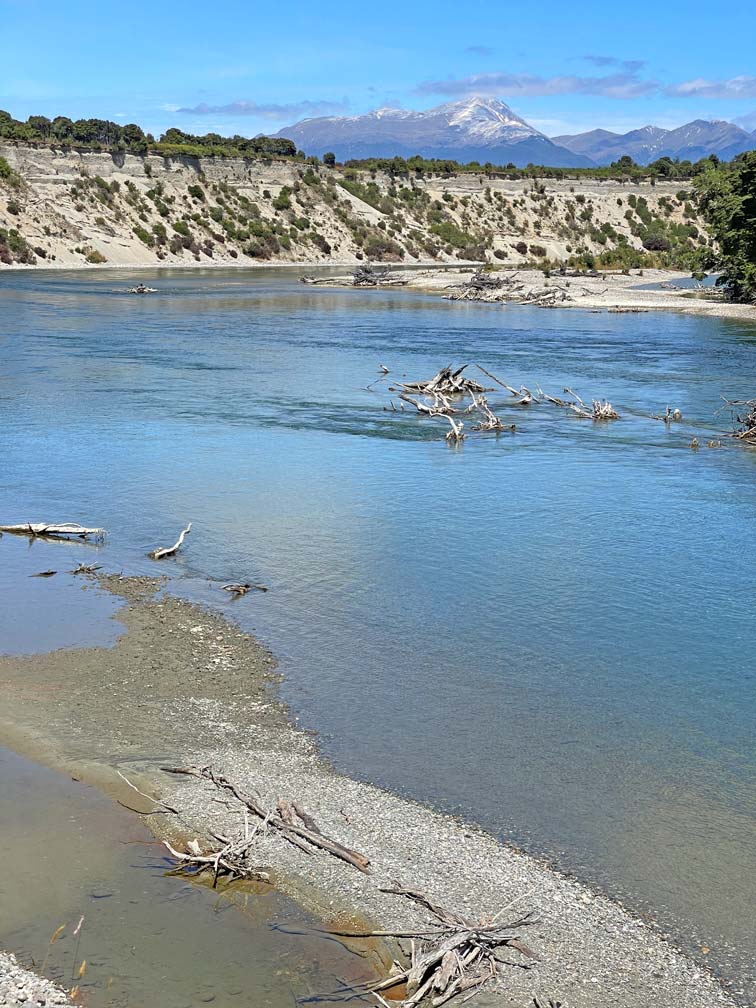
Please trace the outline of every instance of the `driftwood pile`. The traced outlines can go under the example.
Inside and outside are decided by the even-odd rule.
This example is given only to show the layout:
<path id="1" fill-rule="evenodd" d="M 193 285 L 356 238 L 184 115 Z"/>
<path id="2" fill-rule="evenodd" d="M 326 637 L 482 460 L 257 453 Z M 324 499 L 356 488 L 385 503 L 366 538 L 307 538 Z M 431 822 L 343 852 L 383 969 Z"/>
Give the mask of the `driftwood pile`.
<path id="1" fill-rule="evenodd" d="M 501 966 L 512 965 L 527 968 L 528 961 L 539 958 L 521 939 L 520 930 L 536 922 L 529 913 L 509 920 L 501 919 L 508 906 L 490 919 L 475 921 L 435 904 L 417 891 L 396 884 L 378 891 L 407 898 L 430 915 L 429 923 L 413 930 L 371 931 L 326 930 L 328 936 L 357 939 L 392 938 L 410 942 L 405 966 L 395 962 L 390 973 L 382 979 L 355 986 L 344 986 L 328 996 L 329 1000 L 350 1000 L 372 996 L 380 1005 L 385 1005 L 383 993 L 391 997 L 394 1008 L 413 1008 L 426 998 L 437 1008 L 458 995 L 470 996 L 500 978 Z M 267 831 L 273 831 L 307 855 L 330 854 L 368 876 L 371 872 L 369 859 L 324 834 L 312 817 L 297 803 L 279 799 L 275 809 L 265 807 L 259 797 L 243 790 L 210 767 L 162 767 L 166 773 L 190 776 L 210 784 L 235 803 L 244 818 L 243 829 L 232 837 L 213 832 L 210 844 L 191 839 L 181 851 L 165 840 L 164 845 L 177 863 L 176 871 L 193 874 L 212 872 L 214 888 L 220 879 L 269 881 L 270 873 L 258 865 L 253 853 L 257 839 Z M 155 812 L 180 813 L 163 802 L 157 801 Z M 526 961 L 501 958 L 513 951 Z M 121 774 L 126 783 L 144 797 L 150 798 Z M 255 824 L 250 828 L 250 813 Z"/>
<path id="2" fill-rule="evenodd" d="M 242 791 L 224 776 L 215 772 L 211 767 L 163 767 L 164 772 L 194 777 L 206 781 L 238 802 L 245 814 L 245 832 L 234 839 L 214 833 L 214 839 L 221 846 L 210 852 L 203 852 L 196 841 L 184 852 L 177 852 L 170 845 L 165 844 L 183 867 L 198 870 L 212 868 L 215 874 L 214 886 L 221 874 L 244 878 L 259 878 L 266 873 L 248 863 L 251 848 L 257 835 L 268 829 L 278 832 L 283 838 L 306 854 L 327 853 L 348 864 L 365 874 L 370 874 L 370 862 L 366 857 L 324 834 L 315 821 L 298 803 L 279 799 L 275 809 L 265 809 L 259 797 Z M 247 823 L 248 812 L 258 819 L 255 830 L 249 831 Z"/>
<path id="3" fill-rule="evenodd" d="M 357 266 L 353 273 L 353 285 L 356 287 L 374 287 L 386 281 L 388 277 L 389 271 L 388 267 L 378 267 L 371 264 Z"/>
<path id="4" fill-rule="evenodd" d="M 548 308 L 560 306 L 576 302 L 575 289 L 570 287 L 568 277 L 583 275 L 575 273 L 560 273 L 556 279 L 552 277 L 545 280 L 542 286 L 528 289 L 523 281 L 518 280 L 519 271 L 509 275 L 488 273 L 481 269 L 476 272 L 463 284 L 445 295 L 445 299 L 457 301 L 506 302 Z M 604 291 L 596 292 L 583 288 L 583 294 L 598 293 L 606 293 L 607 287 Z"/>
<path id="5" fill-rule="evenodd" d="M 482 384 L 465 374 L 468 364 L 455 369 L 450 366 L 443 368 L 429 381 L 395 383 L 388 391 L 398 393 L 402 412 L 405 403 L 411 405 L 420 415 L 445 418 L 451 427 L 445 436 L 447 442 L 458 443 L 465 438 L 463 422 L 455 416 L 477 414 L 480 419 L 469 428 L 476 432 L 516 432 L 516 425 L 504 422 L 491 408 L 486 394 L 496 390 Z M 571 389 L 563 390 L 572 398 L 564 399 L 548 395 L 538 388 L 534 392 L 522 384 L 518 390 L 479 365 L 475 365 L 481 373 L 513 397 L 507 406 L 525 407 L 547 403 L 569 410 L 579 417 L 602 421 L 615 420 L 621 417 L 608 400 L 593 399 L 589 406 Z M 385 410 L 398 412 L 393 400 Z M 471 400 L 468 405 L 462 405 L 468 396 Z"/>
<path id="6" fill-rule="evenodd" d="M 464 995 L 463 1002 L 500 979 L 500 967 L 515 964 L 500 957 L 511 949 L 530 960 L 539 958 L 519 937 L 520 930 L 537 922 L 529 914 L 507 921 L 499 921 L 504 911 L 489 920 L 476 922 L 436 905 L 421 894 L 409 889 L 398 887 L 380 891 L 405 896 L 429 912 L 431 925 L 423 930 L 390 932 L 382 931 L 365 932 L 331 931 L 333 935 L 349 938 L 370 938 L 383 937 L 410 940 L 409 961 L 405 966 L 395 963 L 393 970 L 385 979 L 357 986 L 343 987 L 329 995 L 330 999 L 344 1001 L 371 995 L 383 1006 L 388 1005 L 382 994 L 394 995 L 390 1003 L 398 1008 L 414 1008 L 427 998 L 434 1008 L 444 1005 L 458 995 Z M 517 960 L 516 965 L 527 968 L 527 964 Z M 402 993 L 401 1000 L 395 999 L 398 992 Z"/>
<path id="7" fill-rule="evenodd" d="M 733 437 L 751 444 L 756 444 L 756 399 L 749 400 L 735 400 L 727 401 L 728 406 L 739 410 L 743 407 L 747 407 L 747 411 L 741 415 L 735 415 L 735 422 L 741 426 L 735 431 Z"/>

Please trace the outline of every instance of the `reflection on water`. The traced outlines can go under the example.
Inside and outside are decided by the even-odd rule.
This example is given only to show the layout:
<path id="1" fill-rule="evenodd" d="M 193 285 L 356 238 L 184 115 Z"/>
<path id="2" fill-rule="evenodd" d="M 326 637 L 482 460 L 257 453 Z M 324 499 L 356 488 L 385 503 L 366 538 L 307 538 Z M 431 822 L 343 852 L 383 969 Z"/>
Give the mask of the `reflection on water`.
<path id="1" fill-rule="evenodd" d="M 756 454 L 732 445 L 704 447 L 731 424 L 719 397 L 750 398 L 756 385 L 756 328 L 739 322 L 651 313 L 625 316 L 454 303 L 401 291 L 326 290 L 299 285 L 296 271 L 156 272 L 143 278 L 161 292 L 148 298 L 125 297 L 126 272 L 0 274 L 3 506 L 10 520 L 78 520 L 112 530 L 104 555 L 111 568 L 155 573 L 145 554 L 193 519 L 191 544 L 171 566 L 180 592 L 220 606 L 261 635 L 281 660 L 285 698 L 322 737 L 324 749 L 342 769 L 465 814 L 646 907 L 692 945 L 706 944 L 727 971 L 746 967 L 756 883 L 752 654 L 756 651 L 752 566 L 756 545 Z M 383 382 L 366 391 L 384 362 L 395 376 L 430 377 L 443 364 L 476 360 L 511 383 L 610 398 L 623 420 L 600 426 L 549 409 L 513 410 L 504 392 L 489 399 L 516 435 L 470 438 L 455 452 L 443 443 L 444 424 L 382 409 L 392 399 Z M 272 591 L 231 602 L 212 579 L 264 582 Z M 680 407 L 686 421 L 668 427 L 643 417 Z"/>
<path id="2" fill-rule="evenodd" d="M 14 870 L 0 877 L 0 947 L 15 952 L 23 964 L 35 966 L 69 989 L 78 983 L 87 1008 L 194 1008 L 208 1002 L 221 1008 L 252 1004 L 277 1008 L 290 1008 L 297 998 L 334 989 L 334 977 L 370 977 L 370 965 L 338 944 L 300 933 L 315 924 L 301 909 L 269 889 L 257 893 L 237 889 L 214 891 L 165 874 L 170 867 L 162 848 L 136 818 L 92 790 L 0 749 L 0 821 L 3 825 L 3 851 Z M 288 926 L 284 931 L 271 929 L 271 923 Z M 50 941 L 61 925 L 66 925 L 55 941 Z"/>

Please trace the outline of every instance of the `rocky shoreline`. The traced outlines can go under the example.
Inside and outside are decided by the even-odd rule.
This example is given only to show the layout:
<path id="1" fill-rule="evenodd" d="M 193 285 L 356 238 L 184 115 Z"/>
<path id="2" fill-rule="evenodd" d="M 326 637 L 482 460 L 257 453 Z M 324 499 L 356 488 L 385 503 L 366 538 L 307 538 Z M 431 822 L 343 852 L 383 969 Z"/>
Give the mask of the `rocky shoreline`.
<path id="1" fill-rule="evenodd" d="M 70 1003 L 68 995 L 54 983 L 21 966 L 14 955 L 0 952 L 0 1008 L 29 1008 L 29 1006 L 41 1006 L 64 1005 Z"/>
<path id="2" fill-rule="evenodd" d="M 373 874 L 363 875 L 350 866 L 323 855 L 305 854 L 271 831 L 262 833 L 254 854 L 271 872 L 276 885 L 325 921 L 367 920 L 377 928 L 422 927 L 427 921 L 422 912 L 402 898 L 380 890 L 399 882 L 466 916 L 482 920 L 509 906 L 534 912 L 538 922 L 528 929 L 527 941 L 540 957 L 534 964 L 513 954 L 502 988 L 479 995 L 479 1003 L 523 1008 L 535 997 L 595 1008 L 611 1003 L 618 1008 L 706 1008 L 734 1003 L 713 976 L 615 903 L 465 823 L 336 772 L 320 755 L 314 737 L 294 727 L 275 690 L 274 659 L 258 642 L 219 616 L 164 593 L 158 580 L 109 576 L 99 580 L 102 587 L 124 599 L 118 618 L 126 630 L 113 647 L 68 650 L 20 658 L 0 658 L 0 671 L 7 701 L 0 731 L 11 745 L 100 786 L 146 813 L 153 807 L 126 787 L 115 772 L 116 766 L 144 792 L 160 797 L 179 813 L 146 817 L 155 832 L 177 844 L 241 829 L 240 815 L 217 801 L 218 793 L 192 778 L 174 778 L 160 772 L 160 765 L 211 765 L 246 790 L 257 790 L 265 807 L 274 808 L 279 797 L 300 802 L 325 833 L 370 858 Z"/>

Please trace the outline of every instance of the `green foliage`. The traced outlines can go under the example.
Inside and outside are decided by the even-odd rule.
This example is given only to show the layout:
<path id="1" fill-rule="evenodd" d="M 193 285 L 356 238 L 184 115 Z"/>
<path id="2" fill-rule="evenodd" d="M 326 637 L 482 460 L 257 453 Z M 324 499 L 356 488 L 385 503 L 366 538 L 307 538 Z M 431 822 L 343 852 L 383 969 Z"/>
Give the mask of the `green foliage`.
<path id="1" fill-rule="evenodd" d="M 0 157 L 0 180 L 14 186 L 18 185 L 19 180 L 17 175 L 11 168 L 6 158 Z"/>
<path id="2" fill-rule="evenodd" d="M 722 272 L 721 283 L 734 301 L 756 303 L 756 150 L 741 155 L 728 165 L 713 166 L 696 183 L 699 205 L 719 246 L 719 252 L 702 255 L 702 265 L 707 268 L 719 268 Z"/>
<path id="3" fill-rule="evenodd" d="M 27 242 L 15 228 L 8 229 L 0 228 L 0 262 L 9 265 L 15 262 L 30 265 L 36 263 L 36 258 L 32 249 Z"/>
<path id="4" fill-rule="evenodd" d="M 154 236 L 140 225 L 135 225 L 132 230 L 135 235 L 145 244 L 151 248 L 154 244 Z"/>
<path id="5" fill-rule="evenodd" d="M 102 264 L 107 262 L 107 258 L 98 250 L 89 248 L 85 250 L 85 257 L 87 262 L 93 264 Z"/>
<path id="6" fill-rule="evenodd" d="M 430 230 L 445 244 L 458 249 L 462 249 L 475 244 L 475 239 L 469 234 L 463 231 L 455 224 L 451 221 L 445 221 L 432 224 Z"/>
<path id="7" fill-rule="evenodd" d="M 278 194 L 273 200 L 272 204 L 274 209 L 278 211 L 283 211 L 291 208 L 291 198 L 292 191 L 290 187 L 284 185 L 281 189 Z"/>
<path id="8" fill-rule="evenodd" d="M 190 196 L 196 200 L 204 202 L 206 198 L 204 191 L 200 185 L 196 184 L 189 184 L 187 187 L 187 191 Z"/>

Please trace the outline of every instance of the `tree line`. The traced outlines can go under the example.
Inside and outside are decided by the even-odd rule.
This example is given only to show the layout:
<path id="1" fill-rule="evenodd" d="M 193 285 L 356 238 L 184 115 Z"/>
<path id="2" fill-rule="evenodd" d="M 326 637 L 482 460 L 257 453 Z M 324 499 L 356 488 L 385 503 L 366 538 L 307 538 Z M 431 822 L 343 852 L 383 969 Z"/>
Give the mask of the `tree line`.
<path id="1" fill-rule="evenodd" d="M 224 137 L 216 133 L 194 135 L 175 128 L 169 129 L 157 139 L 134 123 L 122 125 L 108 120 L 94 118 L 73 120 L 65 116 L 57 116 L 52 119 L 39 115 L 32 115 L 25 121 L 16 120 L 6 111 L 0 109 L 0 138 L 13 142 L 62 148 L 114 152 L 125 152 L 141 155 L 152 153 L 168 156 L 174 154 L 201 156 L 256 157 L 262 156 L 306 159 L 304 155 L 289 139 L 263 136 L 249 138 L 238 135 Z"/>

